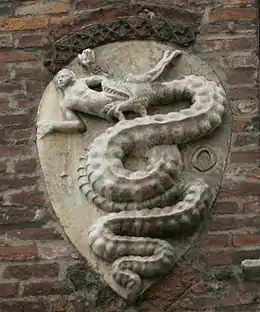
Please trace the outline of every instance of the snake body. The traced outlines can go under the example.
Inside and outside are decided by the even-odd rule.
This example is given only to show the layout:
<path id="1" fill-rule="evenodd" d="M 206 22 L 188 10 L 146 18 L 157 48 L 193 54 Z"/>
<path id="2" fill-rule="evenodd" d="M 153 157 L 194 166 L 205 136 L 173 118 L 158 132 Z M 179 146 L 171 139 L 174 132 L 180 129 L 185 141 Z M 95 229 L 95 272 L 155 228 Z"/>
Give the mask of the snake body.
<path id="1" fill-rule="evenodd" d="M 101 218 L 89 229 L 89 245 L 94 253 L 105 260 L 113 262 L 112 269 L 112 274 L 116 282 L 127 290 L 129 297 L 134 298 L 140 290 L 141 284 L 141 277 L 149 277 L 156 276 L 168 271 L 173 265 L 175 255 L 173 247 L 167 241 L 157 238 L 191 229 L 198 223 L 210 200 L 210 188 L 204 181 L 196 181 L 187 186 L 183 184 L 180 175 L 183 168 L 181 156 L 177 146 L 202 137 L 212 132 L 221 124 L 226 102 L 226 97 L 223 88 L 215 82 L 204 78 L 191 75 L 178 80 L 156 84 L 141 84 L 135 89 L 128 88 L 132 93 L 132 99 L 133 105 L 140 105 L 146 108 L 151 105 L 164 101 L 169 102 L 188 98 L 191 104 L 189 108 L 180 111 L 141 117 L 131 120 L 120 121 L 95 139 L 82 159 L 82 164 L 78 170 L 81 190 L 86 197 L 101 209 L 111 213 Z M 143 147 L 150 151 L 150 158 L 146 170 L 131 171 L 125 168 L 124 161 L 131 151 Z"/>

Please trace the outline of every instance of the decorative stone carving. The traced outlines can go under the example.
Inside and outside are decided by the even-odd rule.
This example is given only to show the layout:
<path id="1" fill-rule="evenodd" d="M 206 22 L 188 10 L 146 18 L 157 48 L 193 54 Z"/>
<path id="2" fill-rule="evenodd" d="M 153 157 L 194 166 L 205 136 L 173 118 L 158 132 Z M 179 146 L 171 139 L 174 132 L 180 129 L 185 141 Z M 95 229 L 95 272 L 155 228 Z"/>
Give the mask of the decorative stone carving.
<path id="1" fill-rule="evenodd" d="M 50 51 L 46 54 L 44 64 L 51 72 L 55 73 L 65 66 L 83 50 L 87 48 L 94 48 L 98 46 L 117 41 L 136 40 L 155 40 L 161 42 L 166 42 L 169 44 L 176 44 L 181 47 L 187 47 L 195 42 L 197 28 L 193 25 L 186 25 L 180 24 L 176 25 L 174 21 L 159 15 L 154 16 L 152 12 L 148 12 L 148 14 L 142 14 L 135 16 L 126 17 L 115 20 L 103 21 L 98 23 L 94 23 L 80 30 L 73 34 L 55 42 Z"/>
<path id="2" fill-rule="evenodd" d="M 88 67 L 92 64 L 95 63 L 95 55 L 94 50 L 88 49 L 84 50 L 83 51 L 81 54 L 78 54 L 78 57 L 81 64 Z"/>
<path id="3" fill-rule="evenodd" d="M 131 42 L 120 44 L 112 44 L 96 49 L 96 61 L 99 68 L 108 67 L 108 75 L 94 75 L 89 67 L 80 67 L 78 60 L 74 60 L 69 68 L 60 70 L 43 95 L 38 118 L 38 148 L 48 190 L 56 212 L 69 237 L 94 268 L 101 273 L 112 288 L 125 298 L 133 300 L 145 290 L 154 279 L 169 271 L 191 244 L 202 221 L 204 216 L 209 210 L 216 196 L 229 145 L 229 137 L 231 128 L 225 91 L 209 67 L 197 58 L 182 51 L 155 43 Z M 196 160 L 202 152 L 211 151 L 216 154 L 215 161 L 202 170 L 194 168 L 194 161 L 189 161 L 196 150 Z M 46 149 L 49 157 L 52 149 L 63 150 L 62 155 L 65 159 L 59 162 L 55 169 L 46 158 Z M 120 64 L 122 50 L 131 58 L 128 64 Z M 143 58 L 138 65 L 138 57 L 133 53 L 146 53 L 148 62 Z M 190 102 L 189 107 L 179 108 L 178 102 Z M 206 147 L 198 152 L 197 144 Z M 60 112 L 53 105 L 60 105 Z M 170 68 L 171 63 L 175 63 L 174 68 Z M 89 50 L 90 55 L 94 56 L 93 51 Z M 77 164 L 75 158 L 80 159 Z"/>
<path id="4" fill-rule="evenodd" d="M 192 158 L 192 163 L 195 168 L 202 172 L 210 170 L 216 163 L 216 157 L 213 151 L 208 147 L 201 147 L 197 150 L 196 150 Z"/>

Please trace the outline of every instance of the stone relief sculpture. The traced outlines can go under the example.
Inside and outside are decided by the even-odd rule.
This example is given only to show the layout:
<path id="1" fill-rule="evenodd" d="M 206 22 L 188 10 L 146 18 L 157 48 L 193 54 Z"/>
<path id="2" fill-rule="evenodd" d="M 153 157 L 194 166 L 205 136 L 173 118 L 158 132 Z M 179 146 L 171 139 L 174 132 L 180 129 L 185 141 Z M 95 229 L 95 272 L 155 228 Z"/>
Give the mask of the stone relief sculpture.
<path id="1" fill-rule="evenodd" d="M 60 107 L 64 120 L 60 121 L 41 120 L 38 124 L 38 138 L 40 139 L 52 132 L 79 133 L 86 131 L 86 125 L 77 115 L 77 111 L 112 121 L 119 121 L 96 137 L 80 160 L 81 166 L 77 169 L 79 186 L 83 194 L 100 209 L 108 213 L 93 224 L 88 233 L 88 243 L 92 251 L 96 256 L 112 263 L 112 277 L 117 284 L 126 290 L 128 299 L 135 300 L 141 291 L 143 279 L 162 275 L 172 268 L 176 260 L 175 249 L 164 237 L 170 237 L 186 231 L 190 231 L 200 223 L 204 213 L 212 199 L 211 188 L 203 178 L 197 179 L 190 175 L 189 184 L 183 177 L 183 163 L 179 145 L 188 143 L 208 135 L 221 125 L 227 101 L 225 93 L 221 85 L 200 76 L 189 75 L 172 81 L 156 81 L 171 62 L 182 55 L 182 50 L 166 51 L 153 69 L 144 74 L 136 75 L 126 74 L 124 79 L 116 80 L 103 75 L 95 75 L 78 79 L 74 72 L 68 69 L 62 69 L 54 78 L 55 85 L 62 93 Z M 147 110 L 150 105 L 169 105 L 184 99 L 190 101 L 190 107 L 179 111 L 164 114 L 148 115 Z M 149 161 L 142 169 L 128 170 L 126 162 L 126 157 L 137 152 Z M 85 66 L 95 61 L 94 51 L 89 49 L 82 53 L 79 59 Z M 130 111 L 140 116 L 130 120 L 126 119 L 126 114 Z"/>
<path id="2" fill-rule="evenodd" d="M 94 63 L 95 63 L 95 55 L 94 50 L 90 49 L 87 49 L 83 50 L 81 54 L 78 54 L 78 58 L 80 63 L 84 66 L 88 66 L 87 67 Z"/>
<path id="3" fill-rule="evenodd" d="M 194 43 L 198 32 L 198 28 L 200 21 L 200 16 L 187 11 L 183 12 L 186 17 L 189 16 L 190 23 L 181 23 L 176 24 L 174 19 L 166 18 L 168 12 L 164 14 L 164 10 L 161 6 L 159 12 L 155 13 L 146 9 L 137 16 L 127 16 L 113 20 L 104 20 L 97 23 L 92 23 L 86 27 L 84 27 L 71 35 L 56 42 L 45 56 L 44 62 L 46 67 L 51 71 L 55 73 L 67 64 L 71 60 L 78 55 L 79 51 L 92 50 L 87 48 L 93 48 L 113 42 L 117 42 L 123 40 L 131 40 L 135 39 L 142 40 L 155 40 L 161 42 L 166 42 L 170 44 L 176 44 L 181 47 L 187 47 Z M 88 64 L 83 61 L 82 64 L 88 66 L 91 60 L 88 56 Z M 176 12 L 173 7 L 172 16 L 175 16 Z M 84 52 L 79 58 L 84 57 Z M 181 12 L 177 10 L 178 14 Z"/>
<path id="4" fill-rule="evenodd" d="M 77 79 L 75 73 L 68 69 L 64 69 L 60 70 L 54 79 L 55 85 L 63 92 L 63 98 L 60 105 L 61 111 L 64 117 L 65 121 L 60 122 L 50 121 L 43 121 L 38 124 L 38 136 L 42 137 L 47 134 L 55 131 L 60 132 L 69 132 L 69 133 L 85 131 L 85 126 L 75 113 L 75 110 L 107 119 L 114 117 L 120 120 L 124 119 L 123 112 L 131 110 L 138 113 L 142 116 L 146 115 L 146 107 L 152 103 L 148 98 L 152 97 L 153 101 L 157 103 L 157 98 L 164 97 L 163 93 L 172 86 L 165 87 L 161 90 L 162 85 L 150 84 L 159 77 L 165 68 L 172 60 L 180 55 L 181 51 L 174 52 L 166 51 L 163 57 L 153 69 L 146 74 L 137 76 L 127 75 L 124 81 L 113 81 L 105 76 L 97 75 L 85 78 Z M 79 59 L 83 65 L 92 63 L 94 59 L 93 51 L 88 49 L 80 55 Z M 102 88 L 102 93 L 91 89 L 100 85 Z M 156 90 L 152 90 L 155 86 Z"/>

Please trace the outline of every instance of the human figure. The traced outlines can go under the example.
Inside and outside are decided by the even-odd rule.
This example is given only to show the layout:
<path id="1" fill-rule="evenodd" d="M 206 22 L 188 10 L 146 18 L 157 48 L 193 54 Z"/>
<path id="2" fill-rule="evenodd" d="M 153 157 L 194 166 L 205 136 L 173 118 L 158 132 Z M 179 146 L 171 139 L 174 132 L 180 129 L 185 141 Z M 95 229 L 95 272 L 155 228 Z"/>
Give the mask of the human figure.
<path id="1" fill-rule="evenodd" d="M 123 81 L 114 81 L 104 76 L 96 75 L 89 77 L 77 79 L 75 73 L 68 69 L 64 69 L 58 72 L 54 80 L 56 87 L 62 91 L 62 99 L 60 103 L 60 107 L 64 121 L 43 120 L 37 123 L 38 132 L 37 134 L 39 139 L 52 132 L 75 133 L 81 133 L 86 131 L 86 126 L 82 120 L 77 116 L 76 111 L 100 117 L 109 120 L 114 117 L 120 120 L 124 119 L 123 111 L 131 110 L 142 116 L 146 116 L 146 108 L 135 103 L 135 93 L 136 85 L 145 84 L 150 84 L 160 76 L 168 64 L 174 59 L 181 55 L 181 51 L 178 50 L 174 51 L 165 51 L 161 60 L 147 73 L 139 75 L 134 75 L 128 74 Z M 91 89 L 101 85 L 101 92 Z"/>

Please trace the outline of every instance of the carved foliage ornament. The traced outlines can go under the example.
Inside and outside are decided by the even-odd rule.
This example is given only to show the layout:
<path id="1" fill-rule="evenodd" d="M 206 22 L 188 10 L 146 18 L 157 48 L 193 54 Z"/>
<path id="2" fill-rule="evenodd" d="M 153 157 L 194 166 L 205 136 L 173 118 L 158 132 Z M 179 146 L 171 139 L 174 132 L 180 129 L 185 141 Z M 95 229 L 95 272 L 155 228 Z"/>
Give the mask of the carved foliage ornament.
<path id="1" fill-rule="evenodd" d="M 81 52 L 78 47 L 76 57 L 66 69 L 61 69 L 46 89 L 39 110 L 37 136 L 37 144 L 48 191 L 55 211 L 68 236 L 94 269 L 100 273 L 111 287 L 124 298 L 134 300 L 157 278 L 169 271 L 191 245 L 206 213 L 210 209 L 218 190 L 229 146 L 230 133 L 229 112 L 225 91 L 210 67 L 198 58 L 180 50 L 152 41 L 129 41 L 121 43 L 113 43 Z M 202 171 L 200 163 L 204 163 L 204 150 L 214 152 L 215 160 Z M 90 68 L 94 63 L 101 68 L 108 67 L 108 73 L 94 75 Z M 178 103 L 185 101 L 186 107 L 178 107 Z M 196 164 L 190 155 L 196 155 Z M 131 118 L 127 115 L 130 111 L 134 114 Z M 170 71 L 169 64 L 176 64 Z"/>
<path id="2" fill-rule="evenodd" d="M 126 17 L 115 20 L 96 23 L 88 26 L 65 38 L 58 41 L 53 45 L 51 50 L 46 54 L 44 62 L 45 66 L 52 72 L 55 73 L 66 65 L 81 52 L 87 48 L 93 48 L 110 42 L 132 40 L 154 40 L 160 42 L 166 42 L 170 44 L 176 44 L 180 47 L 187 47 L 195 42 L 196 36 L 195 28 L 191 25 L 175 24 L 174 21 L 157 15 L 154 16 L 143 14 L 143 15 Z"/>

